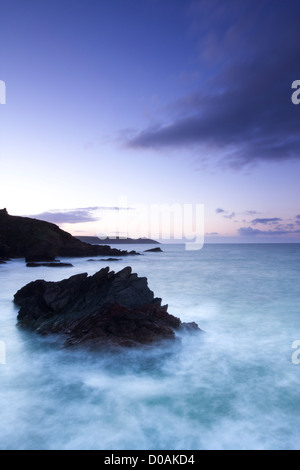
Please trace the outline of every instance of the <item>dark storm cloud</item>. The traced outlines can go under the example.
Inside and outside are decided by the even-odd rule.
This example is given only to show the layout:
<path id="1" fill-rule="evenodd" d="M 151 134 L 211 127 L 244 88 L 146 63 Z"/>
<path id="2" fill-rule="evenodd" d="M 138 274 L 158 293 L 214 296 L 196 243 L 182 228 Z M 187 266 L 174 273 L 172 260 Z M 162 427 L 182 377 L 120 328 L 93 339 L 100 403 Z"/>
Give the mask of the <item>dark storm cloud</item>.
<path id="1" fill-rule="evenodd" d="M 231 0 L 227 2 L 219 1 L 203 1 L 195 2 L 194 12 L 197 18 L 194 22 L 194 27 L 200 36 L 199 43 L 199 62 L 210 74 L 199 90 L 172 103 L 169 108 L 169 115 L 165 121 L 154 127 L 144 129 L 128 141 L 127 145 L 133 148 L 149 148 L 158 149 L 197 146 L 205 154 L 205 150 L 213 150 L 223 164 L 237 169 L 262 161 L 286 161 L 300 158 L 299 108 L 291 103 L 291 84 L 299 76 L 300 32 L 298 19 L 300 14 L 300 3 L 293 0 L 284 1 L 270 0 L 249 0 L 241 2 Z"/>

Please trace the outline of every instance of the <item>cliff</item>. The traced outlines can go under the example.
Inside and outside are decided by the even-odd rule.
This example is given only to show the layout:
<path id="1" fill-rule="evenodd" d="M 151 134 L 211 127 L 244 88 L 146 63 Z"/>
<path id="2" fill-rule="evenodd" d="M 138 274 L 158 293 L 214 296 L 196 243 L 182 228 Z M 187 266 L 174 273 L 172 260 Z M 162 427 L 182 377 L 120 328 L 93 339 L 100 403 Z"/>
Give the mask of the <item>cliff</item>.
<path id="1" fill-rule="evenodd" d="M 52 261 L 57 257 L 80 257 L 103 256 L 124 256 L 130 254 L 138 254 L 133 251 L 129 252 L 120 250 L 106 246 L 92 245 L 79 240 L 52 223 L 26 217 L 14 216 L 9 215 L 5 208 L 0 211 L 0 259 L 11 258 L 25 258 L 28 262 L 37 261 Z"/>

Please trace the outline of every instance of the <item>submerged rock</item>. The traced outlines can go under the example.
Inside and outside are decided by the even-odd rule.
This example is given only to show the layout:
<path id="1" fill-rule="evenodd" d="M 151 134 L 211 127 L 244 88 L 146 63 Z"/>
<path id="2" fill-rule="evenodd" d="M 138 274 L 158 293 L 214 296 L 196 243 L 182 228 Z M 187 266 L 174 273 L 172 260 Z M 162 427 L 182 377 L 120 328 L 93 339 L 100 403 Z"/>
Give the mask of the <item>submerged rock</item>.
<path id="1" fill-rule="evenodd" d="M 15 294 L 14 301 L 20 308 L 18 315 L 18 324 L 42 334 L 60 333 L 66 336 L 65 346 L 84 344 L 96 347 L 107 346 L 136 346 L 150 344 L 168 339 L 175 340 L 175 330 L 184 329 L 191 331 L 201 331 L 195 323 L 182 323 L 180 319 L 167 312 L 168 305 L 162 307 L 160 298 L 155 298 L 153 292 L 148 288 L 147 278 L 138 276 L 132 273 L 131 268 L 127 267 L 117 273 L 106 268 L 102 269 L 92 276 L 82 273 L 58 282 L 47 282 L 43 280 L 39 280 L 29 283 Z"/>

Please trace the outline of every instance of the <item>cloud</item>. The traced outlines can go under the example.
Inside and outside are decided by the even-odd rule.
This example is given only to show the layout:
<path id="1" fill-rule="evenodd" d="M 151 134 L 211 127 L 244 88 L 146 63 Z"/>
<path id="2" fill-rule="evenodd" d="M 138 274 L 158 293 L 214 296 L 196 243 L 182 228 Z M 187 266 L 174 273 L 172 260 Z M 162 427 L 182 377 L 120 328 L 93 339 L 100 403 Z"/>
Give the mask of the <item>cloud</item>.
<path id="1" fill-rule="evenodd" d="M 253 215 L 258 214 L 258 212 L 254 210 L 247 210 L 245 213 L 245 215 Z"/>
<path id="2" fill-rule="evenodd" d="M 232 219 L 237 215 L 235 214 L 237 213 L 233 212 L 229 214 L 229 211 L 225 210 L 221 208 L 217 208 L 215 212 L 218 214 L 223 214 L 223 217 L 228 219 Z"/>
<path id="3" fill-rule="evenodd" d="M 238 233 L 243 236 L 253 236 L 257 235 L 261 233 L 261 231 L 257 229 L 253 229 L 252 227 L 242 227 L 238 229 Z"/>
<path id="4" fill-rule="evenodd" d="M 239 235 L 244 236 L 257 236 L 261 235 L 268 236 L 277 236 L 291 234 L 296 234 L 300 233 L 300 230 L 269 230 L 265 231 L 257 229 L 253 229 L 252 227 L 242 227 L 238 229 L 238 231 Z"/>
<path id="5" fill-rule="evenodd" d="M 251 222 L 253 225 L 260 224 L 272 224 L 277 223 L 283 220 L 280 218 L 275 217 L 273 218 L 257 218 L 251 221 Z"/>
<path id="6" fill-rule="evenodd" d="M 163 149 L 167 147 L 172 149 L 196 147 L 198 153 L 204 157 L 208 154 L 216 155 L 216 163 L 238 169 L 261 162 L 277 162 L 300 159 L 299 109 L 291 103 L 291 84 L 298 76 L 300 32 L 298 21 L 300 10 L 300 2 L 293 2 L 290 8 L 283 2 L 250 0 L 240 1 L 232 0 L 224 6 L 224 2 L 203 0 L 195 3 L 194 32 L 198 34 L 199 54 L 199 67 L 206 71 L 198 90 L 185 96 L 170 104 L 165 119 L 155 126 L 147 127 L 137 133 L 125 143 L 129 147 L 138 149 Z"/>
<path id="7" fill-rule="evenodd" d="M 91 207 L 84 209 L 75 209 L 63 211 L 48 211 L 38 214 L 34 215 L 30 215 L 30 217 L 60 225 L 63 224 L 75 224 L 80 223 L 93 222 L 99 220 L 99 217 L 95 217 L 92 213 Z"/>
<path id="8" fill-rule="evenodd" d="M 223 217 L 228 219 L 232 219 L 236 216 L 235 212 L 231 212 L 233 213 L 227 215 L 223 215 Z"/>
<path id="9" fill-rule="evenodd" d="M 128 207 L 106 206 L 90 206 L 92 207 L 70 209 L 66 210 L 54 210 L 46 211 L 42 213 L 34 215 L 29 215 L 29 217 L 38 219 L 53 223 L 58 225 L 67 224 L 75 224 L 82 223 L 93 222 L 101 220 L 101 215 L 100 215 L 102 211 L 109 211 L 132 210 Z"/>
<path id="10" fill-rule="evenodd" d="M 208 232 L 204 234 L 207 236 L 217 236 L 220 234 L 217 232 Z"/>

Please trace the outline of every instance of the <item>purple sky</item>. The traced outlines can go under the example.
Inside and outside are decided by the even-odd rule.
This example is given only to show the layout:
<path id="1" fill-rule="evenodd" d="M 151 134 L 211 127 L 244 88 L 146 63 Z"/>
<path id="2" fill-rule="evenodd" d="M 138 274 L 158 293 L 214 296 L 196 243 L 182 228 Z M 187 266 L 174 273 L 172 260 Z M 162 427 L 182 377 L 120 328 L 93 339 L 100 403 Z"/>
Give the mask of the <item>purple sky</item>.
<path id="1" fill-rule="evenodd" d="M 0 14 L 0 79 L 6 83 L 6 105 L 0 104 L 0 154 L 1 172 L 0 207 L 7 207 L 10 214 L 34 216 L 54 222 L 73 234 L 96 234 L 117 214 L 134 216 L 134 205 L 204 204 L 206 241 L 300 241 L 300 105 L 292 103 L 292 83 L 300 78 L 300 2 L 296 0 L 36 0 L 2 2 Z"/>

